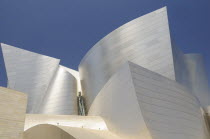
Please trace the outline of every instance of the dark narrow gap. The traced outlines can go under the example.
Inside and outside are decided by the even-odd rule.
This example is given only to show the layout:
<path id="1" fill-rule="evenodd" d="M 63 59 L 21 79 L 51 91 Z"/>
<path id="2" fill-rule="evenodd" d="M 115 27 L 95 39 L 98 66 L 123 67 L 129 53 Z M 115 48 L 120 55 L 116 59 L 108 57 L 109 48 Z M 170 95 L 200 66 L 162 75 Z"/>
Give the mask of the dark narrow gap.
<path id="1" fill-rule="evenodd" d="M 78 115 L 85 116 L 86 115 L 85 108 L 85 104 L 83 96 L 82 97 L 81 93 L 80 91 L 77 99 L 78 103 L 77 101 L 78 105 Z"/>
<path id="2" fill-rule="evenodd" d="M 3 55 L 2 50 L 0 45 L 0 86 L 5 87 L 7 87 L 7 78 L 5 65 L 3 57 Z"/>

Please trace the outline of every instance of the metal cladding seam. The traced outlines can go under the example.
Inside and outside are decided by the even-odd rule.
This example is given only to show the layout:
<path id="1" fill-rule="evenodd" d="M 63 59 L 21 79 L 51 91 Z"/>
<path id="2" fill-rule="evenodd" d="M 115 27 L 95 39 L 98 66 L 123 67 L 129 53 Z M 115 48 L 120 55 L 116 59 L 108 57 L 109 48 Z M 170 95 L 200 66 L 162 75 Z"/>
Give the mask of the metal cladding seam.
<path id="1" fill-rule="evenodd" d="M 205 123 L 200 109 L 200 105 L 198 101 L 186 87 L 157 73 L 148 70 L 138 65 L 131 62 L 128 62 L 121 66 L 117 72 L 111 77 L 101 90 L 95 99 L 89 111 L 89 116 L 101 116 L 105 120 L 108 129 L 122 137 L 137 139 L 141 138 L 148 139 L 183 139 L 187 138 L 194 139 L 208 139 L 208 133 L 206 132 Z"/>
<path id="2" fill-rule="evenodd" d="M 105 84 L 108 80 L 116 71 L 120 66 L 128 60 L 139 65 L 173 80 L 175 80 L 174 66 L 172 53 L 170 36 L 168 23 L 167 12 L 165 7 L 148 14 L 131 21 L 120 27 L 109 34 L 101 40 L 85 55 L 80 64 L 79 67 L 80 78 L 84 95 L 86 99 L 86 105 L 87 109 L 89 109 L 94 99 Z"/>
<path id="3" fill-rule="evenodd" d="M 22 92 L 26 93 L 28 96 L 27 113 L 37 113 L 41 103 L 47 90 L 49 84 L 59 64 L 60 59 L 57 59 L 50 57 L 42 55 L 25 50 L 4 44 L 1 44 L 2 49 L 8 78 L 8 88 L 16 90 Z"/>
<path id="4" fill-rule="evenodd" d="M 27 113 L 35 114 L 42 113 L 49 114 L 47 113 L 54 114 L 70 114 L 77 115 L 77 82 L 75 78 L 70 71 L 68 71 L 63 67 L 59 65 L 60 60 L 47 56 L 46 56 L 25 50 L 8 45 L 2 43 L 1 46 L 3 51 L 3 55 L 6 68 L 6 72 L 8 77 L 8 88 L 16 90 L 22 92 L 26 93 L 28 96 Z M 53 94 L 53 96 L 49 95 Z"/>
<path id="5" fill-rule="evenodd" d="M 43 100 L 39 113 L 48 114 L 55 114 L 72 115 L 76 115 L 78 114 L 77 105 L 77 81 L 75 77 L 62 66 L 59 66 L 57 71 L 50 85 L 49 86 L 44 99 Z"/>
<path id="6" fill-rule="evenodd" d="M 180 51 L 178 47 L 175 46 L 175 44 L 173 44 L 173 55 L 176 79 L 176 81 L 190 89 L 192 93 L 198 100 L 201 105 L 204 109 L 206 113 L 210 113 L 210 109 L 207 108 L 210 106 L 210 91 L 208 83 L 207 73 L 205 69 L 205 66 L 203 56 L 200 54 L 185 54 L 181 51 Z"/>

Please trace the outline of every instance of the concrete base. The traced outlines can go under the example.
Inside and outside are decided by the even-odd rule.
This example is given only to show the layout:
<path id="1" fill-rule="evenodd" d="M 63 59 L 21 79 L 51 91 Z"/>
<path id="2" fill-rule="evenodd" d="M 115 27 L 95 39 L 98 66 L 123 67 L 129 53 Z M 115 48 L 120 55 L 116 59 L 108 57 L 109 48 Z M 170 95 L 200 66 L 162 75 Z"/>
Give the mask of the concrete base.
<path id="1" fill-rule="evenodd" d="M 27 96 L 23 93 L 18 92 L 13 90 L 1 87 L 0 88 L 0 139 L 22 139 L 22 135 L 24 127 L 25 116 L 27 101 Z"/>
<path id="2" fill-rule="evenodd" d="M 22 139 L 75 139 L 75 138 L 66 132 L 59 128 L 53 125 L 48 125 L 42 124 L 44 125 L 40 125 L 33 127 L 34 128 L 27 130 L 24 134 L 24 138 Z"/>

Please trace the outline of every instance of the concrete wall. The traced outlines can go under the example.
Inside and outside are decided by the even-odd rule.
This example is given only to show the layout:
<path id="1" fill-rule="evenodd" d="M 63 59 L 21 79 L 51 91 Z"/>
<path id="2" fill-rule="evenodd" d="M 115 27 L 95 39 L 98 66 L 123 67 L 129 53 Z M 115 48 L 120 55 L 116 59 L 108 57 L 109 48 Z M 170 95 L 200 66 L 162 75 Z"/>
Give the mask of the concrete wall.
<path id="1" fill-rule="evenodd" d="M 24 134 L 24 138 L 22 139 L 77 139 L 75 138 L 66 132 L 59 128 L 55 126 L 51 125 L 40 125 L 33 127 L 34 128 L 27 130 Z"/>
<path id="2" fill-rule="evenodd" d="M 24 128 L 25 114 L 26 112 L 27 98 L 26 94 L 22 93 L 9 89 L 1 87 L 0 88 L 0 139 L 22 139 L 22 135 Z"/>
<path id="3" fill-rule="evenodd" d="M 83 116 L 63 115 L 55 115 L 35 114 L 27 114 L 26 117 L 24 139 L 72 139 L 73 137 L 77 139 L 122 139 L 119 137 L 108 130 L 106 125 L 104 121 L 101 117 L 95 116 Z"/>
<path id="4" fill-rule="evenodd" d="M 24 132 L 24 139 L 122 139 L 120 138 L 114 134 L 106 130 L 95 130 L 80 128 L 74 128 L 66 126 L 58 126 L 46 124 L 40 124 L 42 125 L 38 125 L 31 128 Z"/>
<path id="5" fill-rule="evenodd" d="M 25 131 L 32 127 L 33 127 L 40 124 L 45 124 L 58 125 L 63 126 L 80 128 L 98 130 L 107 130 L 107 127 L 104 121 L 101 117 L 93 116 L 85 116 L 67 115 L 55 115 L 37 114 L 26 114 L 25 124 L 24 129 Z"/>

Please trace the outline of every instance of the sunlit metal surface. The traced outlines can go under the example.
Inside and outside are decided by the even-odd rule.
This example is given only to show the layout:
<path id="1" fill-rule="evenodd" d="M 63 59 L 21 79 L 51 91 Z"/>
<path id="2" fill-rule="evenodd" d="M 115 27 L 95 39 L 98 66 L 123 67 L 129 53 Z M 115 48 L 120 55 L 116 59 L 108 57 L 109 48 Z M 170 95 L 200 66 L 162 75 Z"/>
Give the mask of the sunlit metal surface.
<path id="1" fill-rule="evenodd" d="M 119 137 L 122 139 L 183 139 L 187 138 L 194 139 L 210 139 L 207 125 L 210 113 L 210 95 L 207 77 L 202 56 L 198 54 L 184 54 L 171 42 L 170 37 L 166 7 L 136 19 L 120 27 L 108 35 L 100 41 L 88 52 L 79 65 L 80 76 L 78 71 L 59 65 L 59 59 L 41 55 L 3 44 L 2 43 L 3 52 L 8 78 L 8 87 L 20 91 L 27 93 L 29 97 L 28 108 L 28 113 L 42 113 L 37 115 L 27 115 L 25 129 L 28 135 L 29 132 L 36 136 L 35 132 L 40 128 L 47 131 L 53 137 L 51 128 L 56 129 L 53 131 L 64 131 L 77 138 L 83 139 L 90 138 L 114 139 Z M 88 116 L 71 116 L 76 114 L 85 115 L 85 103 L 87 106 Z M 42 126 L 41 124 L 47 124 Z M 45 135 L 45 132 L 41 132 Z"/>
<path id="2" fill-rule="evenodd" d="M 205 111 L 210 113 L 209 108 L 208 108 L 210 105 L 210 89 L 208 83 L 208 78 L 203 58 L 201 54 L 185 54 L 178 49 L 178 47 L 176 47 L 173 45 L 174 64 L 175 69 L 176 81 L 187 87 L 187 88 L 191 90 L 191 91 L 199 101 L 201 105 L 205 110 Z"/>
<path id="3" fill-rule="evenodd" d="M 197 100 L 187 88 L 170 79 L 166 78 L 161 75 L 148 70 L 133 63 L 129 62 L 119 68 L 119 69 L 110 79 L 99 93 L 91 106 L 89 113 L 90 116 L 101 116 L 106 122 L 108 129 L 121 136 L 127 135 L 127 138 L 166 139 L 182 139 L 186 138 L 195 139 L 207 139 L 208 134 L 205 134 L 205 123 L 202 116 L 199 103 Z"/>
<path id="4" fill-rule="evenodd" d="M 203 58 L 204 57 L 200 54 L 185 54 L 185 61 L 188 72 L 189 70 L 188 76 L 189 74 L 189 87 L 192 91 L 193 93 L 197 98 L 201 104 L 201 105 L 208 113 L 208 108 L 210 105 L 210 90 L 208 82 L 208 78 Z"/>
<path id="5" fill-rule="evenodd" d="M 201 113 L 199 101 L 195 97 L 189 89 L 182 85 L 174 81 L 164 77 L 158 74 L 144 69 L 136 64 L 130 63 L 129 65 L 134 85 L 136 92 L 137 100 L 138 100 L 141 111 L 152 136 L 156 138 L 168 138 L 172 139 L 181 138 L 186 138 L 197 139 L 199 138 L 206 139 L 208 135 L 203 132 L 205 131 L 204 126 L 205 126 L 203 116 Z"/>
<path id="6" fill-rule="evenodd" d="M 37 113 L 39 110 L 40 105 L 43 99 L 48 87 L 51 80 L 56 71 L 57 68 L 60 60 L 50 57 L 42 55 L 28 51 L 18 48 L 4 44 L 1 44 L 2 49 L 8 78 L 8 88 L 23 92 L 28 94 L 28 98 L 27 113 Z"/>
<path id="7" fill-rule="evenodd" d="M 4 44 L 1 44 L 2 49 L 8 78 L 8 88 L 9 88 L 26 93 L 28 96 L 27 113 L 63 114 L 71 114 L 76 115 L 78 114 L 77 107 L 77 84 L 79 76 L 78 77 L 78 72 L 59 65 L 60 60 L 50 57 L 42 55 L 25 50 Z"/>
<path id="8" fill-rule="evenodd" d="M 70 73 L 76 78 L 77 82 L 77 96 L 79 92 L 83 93 L 82 92 L 80 79 L 79 72 L 75 70 L 62 66 L 62 68 L 69 72 Z"/>
<path id="9" fill-rule="evenodd" d="M 124 63 L 128 60 L 133 62 L 146 68 L 150 70 L 158 73 L 164 76 L 174 80 L 175 79 L 171 46 L 170 36 L 166 8 L 163 8 L 143 16 L 132 21 L 120 27 L 109 34 L 97 43 L 84 57 L 79 65 L 79 69 L 82 87 L 86 100 L 88 110 L 94 99 L 97 95 L 104 85 L 116 70 Z"/>
<path id="10" fill-rule="evenodd" d="M 72 114 L 73 115 L 77 115 L 78 111 L 77 106 L 77 81 L 75 77 L 68 71 L 63 66 L 59 66 L 51 83 L 49 86 L 44 99 L 43 100 L 42 104 L 38 113 L 49 114 L 64 114 L 68 115 Z"/>

